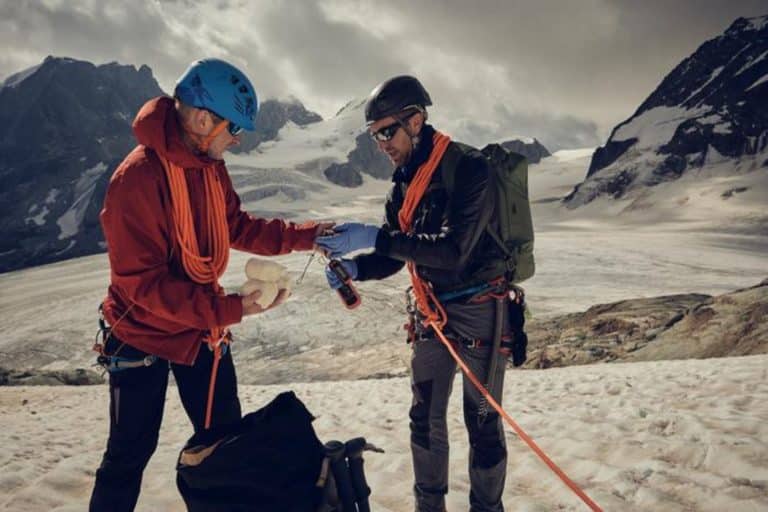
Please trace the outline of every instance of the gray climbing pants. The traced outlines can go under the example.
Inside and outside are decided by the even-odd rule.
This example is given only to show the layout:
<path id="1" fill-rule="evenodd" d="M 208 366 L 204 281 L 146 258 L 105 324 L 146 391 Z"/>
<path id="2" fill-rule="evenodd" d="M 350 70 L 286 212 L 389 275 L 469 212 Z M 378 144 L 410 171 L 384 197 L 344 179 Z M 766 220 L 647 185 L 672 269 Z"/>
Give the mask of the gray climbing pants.
<path id="1" fill-rule="evenodd" d="M 414 342 L 411 362 L 413 399 L 410 414 L 411 446 L 415 479 L 414 490 L 417 512 L 443 512 L 445 508 L 445 496 L 448 491 L 449 448 L 446 415 L 448 402 L 456 372 L 457 365 L 444 345 L 438 339 L 421 339 Z M 501 499 L 506 475 L 507 453 L 501 418 L 491 407 L 484 419 L 478 416 L 482 395 L 467 378 L 463 377 L 463 400 L 464 422 L 469 435 L 470 448 L 469 452 L 470 512 L 498 512 L 504 510 Z M 472 348 L 459 344 L 456 351 L 483 384 L 488 380 L 490 345 Z M 501 403 L 505 365 L 503 360 L 498 366 L 494 388 L 490 393 L 497 402 Z"/>

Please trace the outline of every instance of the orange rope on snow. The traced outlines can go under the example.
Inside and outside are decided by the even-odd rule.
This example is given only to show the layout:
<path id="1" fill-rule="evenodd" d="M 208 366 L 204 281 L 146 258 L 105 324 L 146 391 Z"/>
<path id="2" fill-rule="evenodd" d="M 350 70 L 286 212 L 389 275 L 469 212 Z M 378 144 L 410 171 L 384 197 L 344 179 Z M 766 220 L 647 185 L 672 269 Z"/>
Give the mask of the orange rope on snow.
<path id="1" fill-rule="evenodd" d="M 201 256 L 193 219 L 184 169 L 166 160 L 161 160 L 167 175 L 170 190 L 176 237 L 181 248 L 181 258 L 183 267 L 190 279 L 199 284 L 211 284 L 216 293 L 223 293 L 218 281 L 226 268 L 229 256 L 229 233 L 226 215 L 226 203 L 224 193 L 214 168 L 210 167 L 204 169 L 204 192 L 207 203 L 205 227 L 210 238 L 210 248 L 211 256 Z M 206 336 L 205 341 L 213 351 L 214 355 L 206 409 L 205 428 L 210 428 L 217 371 L 222 354 L 222 344 L 230 343 L 226 326 L 217 326 L 210 329 L 210 333 Z"/>
<path id="2" fill-rule="evenodd" d="M 546 455 L 546 454 L 524 430 L 515 422 L 479 381 L 469 367 L 464 363 L 456 352 L 450 341 L 446 338 L 440 327 L 432 320 L 430 324 L 438 335 L 440 341 L 444 344 L 463 372 L 469 378 L 472 383 L 482 394 L 486 400 L 529 447 L 561 480 L 568 487 L 594 512 L 602 512 L 601 508 Z"/>
<path id="3" fill-rule="evenodd" d="M 486 400 L 546 465 L 594 512 L 602 512 L 601 508 L 553 462 L 533 440 L 503 409 L 467 365 L 463 361 L 442 331 L 447 322 L 447 316 L 429 283 L 419 277 L 414 261 L 408 261 L 407 265 L 411 278 L 416 305 L 425 319 L 422 324 L 433 328 L 442 342 L 461 369 Z M 433 138 L 434 148 L 427 161 L 419 167 L 414 178 L 408 187 L 403 205 L 398 213 L 398 219 L 402 232 L 411 233 L 413 216 L 450 141 L 449 137 L 437 131 Z"/>

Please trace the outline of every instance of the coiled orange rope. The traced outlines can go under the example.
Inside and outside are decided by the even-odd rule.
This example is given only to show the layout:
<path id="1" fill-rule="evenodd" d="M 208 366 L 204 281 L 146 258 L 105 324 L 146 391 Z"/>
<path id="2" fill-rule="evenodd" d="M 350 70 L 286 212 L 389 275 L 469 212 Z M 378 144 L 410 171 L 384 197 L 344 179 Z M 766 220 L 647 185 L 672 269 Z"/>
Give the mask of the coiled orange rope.
<path id="1" fill-rule="evenodd" d="M 194 223 L 184 169 L 162 158 L 171 193 L 172 211 L 176 237 L 181 248 L 181 258 L 183 267 L 190 279 L 199 284 L 212 284 L 215 293 L 223 293 L 218 280 L 226 268 L 229 256 L 229 233 L 226 215 L 226 202 L 223 190 L 214 167 L 208 167 L 203 170 L 204 180 L 204 195 L 207 202 L 205 227 L 210 239 L 210 256 L 201 256 Z M 226 326 L 217 326 L 212 328 L 204 340 L 214 352 L 214 359 L 211 374 L 205 420 L 205 429 L 210 427 L 217 371 L 222 354 L 222 345 L 229 343 L 229 333 Z"/>
<path id="2" fill-rule="evenodd" d="M 427 161 L 420 166 L 408 187 L 403 204 L 397 215 L 402 232 L 411 233 L 413 215 L 427 188 L 439 163 L 443 156 L 450 142 L 450 137 L 437 131 L 433 137 L 434 146 Z M 442 306 L 437 299 L 431 287 L 418 276 L 416 266 L 413 261 L 407 261 L 407 267 L 411 277 L 412 285 L 417 307 L 425 318 L 424 323 L 425 327 L 429 322 L 434 321 L 442 328 L 447 321 L 447 316 Z M 430 307 L 431 303 L 435 308 Z"/>

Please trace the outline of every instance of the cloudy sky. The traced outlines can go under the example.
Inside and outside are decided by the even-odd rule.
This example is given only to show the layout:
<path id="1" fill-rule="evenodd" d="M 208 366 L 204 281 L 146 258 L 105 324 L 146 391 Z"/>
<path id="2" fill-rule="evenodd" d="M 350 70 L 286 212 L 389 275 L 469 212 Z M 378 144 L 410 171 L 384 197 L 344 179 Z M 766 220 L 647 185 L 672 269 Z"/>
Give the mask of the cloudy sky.
<path id="1" fill-rule="evenodd" d="M 149 64 L 163 89 L 171 92 L 176 77 L 196 58 L 215 55 L 245 69 L 262 97 L 297 97 L 309 108 L 328 118 L 352 98 L 364 97 L 382 79 L 405 72 L 420 77 L 436 103 L 431 113 L 433 122 L 461 139 L 477 144 L 514 135 L 534 136 L 554 147 L 580 147 L 600 144 L 615 124 L 629 117 L 671 69 L 706 40 L 720 34 L 738 17 L 768 15 L 766 0 L 419 0 L 221 0 L 217 1 L 101 0 L 0 0 L 0 79 L 35 64 L 50 54 L 87 60 L 97 63 Z"/>

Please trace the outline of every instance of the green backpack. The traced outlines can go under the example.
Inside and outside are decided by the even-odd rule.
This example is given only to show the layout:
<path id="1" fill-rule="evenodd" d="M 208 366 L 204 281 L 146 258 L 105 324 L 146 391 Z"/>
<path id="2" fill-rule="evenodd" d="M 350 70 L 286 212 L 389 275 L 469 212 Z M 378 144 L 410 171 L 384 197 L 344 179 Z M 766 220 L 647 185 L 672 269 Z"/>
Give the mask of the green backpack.
<path id="1" fill-rule="evenodd" d="M 484 281 L 503 275 L 512 283 L 519 283 L 534 275 L 535 267 L 533 252 L 534 246 L 533 226 L 528 191 L 527 159 L 520 154 L 509 152 L 498 144 L 489 144 L 480 151 L 488 161 L 493 185 L 497 195 L 498 217 L 488 225 L 487 231 L 506 257 L 502 260 L 491 261 L 476 273 L 473 280 Z M 453 188 L 456 169 L 461 158 L 472 147 L 459 143 L 455 143 L 450 145 L 443 158 L 442 165 L 442 176 L 444 184 L 450 196 Z"/>

